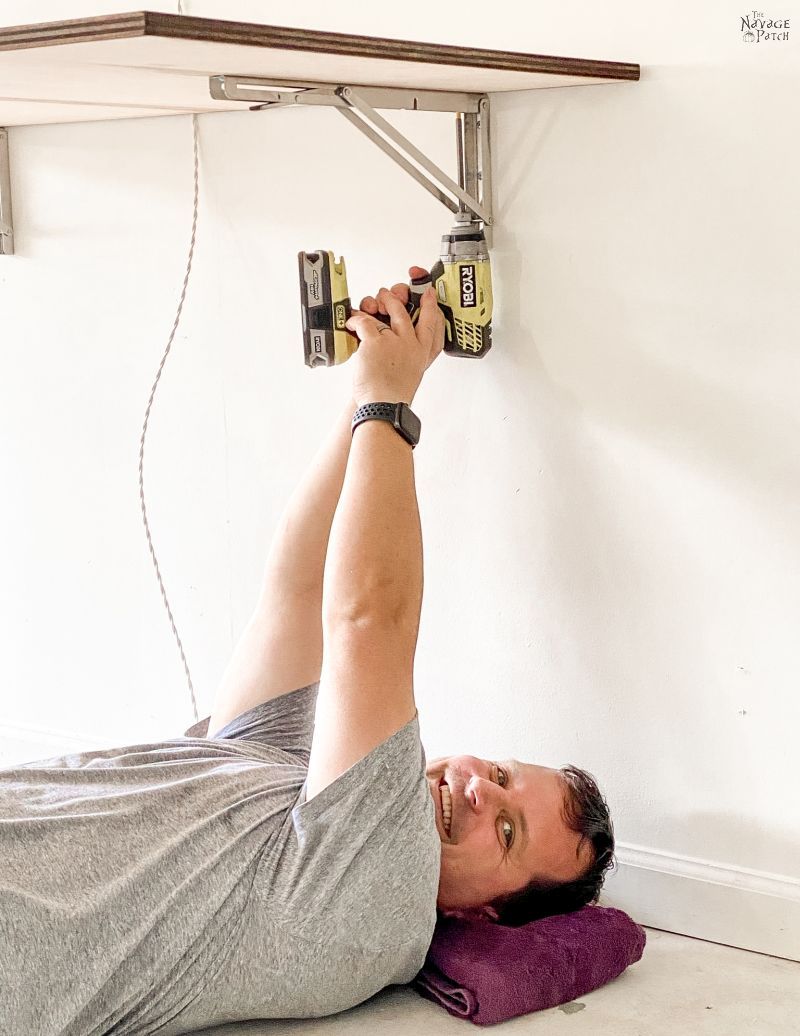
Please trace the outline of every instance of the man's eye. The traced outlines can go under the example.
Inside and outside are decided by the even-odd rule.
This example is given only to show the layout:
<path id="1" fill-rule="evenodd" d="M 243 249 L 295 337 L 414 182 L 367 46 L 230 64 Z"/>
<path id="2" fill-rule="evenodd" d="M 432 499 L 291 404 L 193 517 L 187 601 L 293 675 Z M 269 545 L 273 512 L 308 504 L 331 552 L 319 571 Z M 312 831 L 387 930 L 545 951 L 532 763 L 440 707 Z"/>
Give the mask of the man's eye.
<path id="1" fill-rule="evenodd" d="M 514 825 L 509 821 L 505 819 L 502 823 L 502 838 L 507 850 L 512 847 L 514 838 Z M 498 782 L 502 787 L 506 787 L 508 783 L 508 774 L 504 769 L 496 765 Z M 502 782 L 500 780 L 502 774 Z"/>

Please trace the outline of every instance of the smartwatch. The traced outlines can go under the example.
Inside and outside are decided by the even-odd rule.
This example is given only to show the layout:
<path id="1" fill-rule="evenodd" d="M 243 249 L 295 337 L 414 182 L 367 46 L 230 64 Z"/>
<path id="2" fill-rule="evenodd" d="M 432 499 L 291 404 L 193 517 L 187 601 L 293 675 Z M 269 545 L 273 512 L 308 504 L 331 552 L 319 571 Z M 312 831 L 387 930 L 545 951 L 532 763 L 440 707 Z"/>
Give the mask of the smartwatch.
<path id="1" fill-rule="evenodd" d="M 388 421 L 403 438 L 414 448 L 420 440 L 421 424 L 419 419 L 406 403 L 372 402 L 360 406 L 356 411 L 352 421 L 351 436 L 359 424 L 371 419 L 379 419 Z"/>

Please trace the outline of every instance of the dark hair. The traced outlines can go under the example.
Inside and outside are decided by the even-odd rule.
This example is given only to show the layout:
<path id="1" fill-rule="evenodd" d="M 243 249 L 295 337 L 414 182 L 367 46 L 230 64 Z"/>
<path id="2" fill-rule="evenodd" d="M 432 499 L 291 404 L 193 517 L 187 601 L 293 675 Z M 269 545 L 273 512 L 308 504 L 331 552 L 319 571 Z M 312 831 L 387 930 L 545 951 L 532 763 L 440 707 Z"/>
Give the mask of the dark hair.
<path id="1" fill-rule="evenodd" d="M 564 819 L 572 830 L 582 835 L 579 846 L 586 840 L 590 840 L 593 850 L 593 862 L 579 879 L 557 884 L 536 878 L 520 890 L 497 898 L 486 905 L 494 908 L 498 916 L 495 923 L 513 927 L 517 927 L 543 917 L 571 912 L 598 899 L 607 871 L 614 863 L 614 833 L 607 804 L 591 774 L 572 765 L 559 769 L 565 781 Z"/>

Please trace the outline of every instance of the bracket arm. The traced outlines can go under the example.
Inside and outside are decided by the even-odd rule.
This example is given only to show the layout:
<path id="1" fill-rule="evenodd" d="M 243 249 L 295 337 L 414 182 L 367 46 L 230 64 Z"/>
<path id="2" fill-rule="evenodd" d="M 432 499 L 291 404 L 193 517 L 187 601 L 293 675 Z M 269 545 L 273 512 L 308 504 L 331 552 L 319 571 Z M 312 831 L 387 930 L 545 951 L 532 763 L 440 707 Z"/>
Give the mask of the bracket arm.
<path id="1" fill-rule="evenodd" d="M 338 111 L 408 173 L 432 194 L 439 201 L 454 213 L 458 213 L 458 207 L 455 202 L 442 191 L 429 179 L 368 124 L 359 118 L 349 109 L 343 109 L 339 108 Z"/>
<path id="2" fill-rule="evenodd" d="M 402 134 L 383 118 L 354 90 L 348 86 L 342 86 L 336 92 L 346 101 L 360 112 L 368 121 L 373 123 L 397 145 L 404 150 L 462 203 L 461 209 L 467 209 L 488 227 L 492 226 L 494 221 L 490 212 L 475 198 L 469 194 L 417 148 Z M 374 132 L 366 134 L 393 158 L 454 212 L 459 212 L 459 207 L 454 205 L 450 199 L 446 199 L 425 177 L 384 141 L 377 137 Z M 351 121 L 366 132 L 367 128 L 346 109 L 339 109 L 343 114 L 351 116 Z"/>
<path id="3" fill-rule="evenodd" d="M 14 242 L 11 197 L 10 170 L 8 140 L 8 130 L 0 127 L 0 255 L 14 255 Z"/>

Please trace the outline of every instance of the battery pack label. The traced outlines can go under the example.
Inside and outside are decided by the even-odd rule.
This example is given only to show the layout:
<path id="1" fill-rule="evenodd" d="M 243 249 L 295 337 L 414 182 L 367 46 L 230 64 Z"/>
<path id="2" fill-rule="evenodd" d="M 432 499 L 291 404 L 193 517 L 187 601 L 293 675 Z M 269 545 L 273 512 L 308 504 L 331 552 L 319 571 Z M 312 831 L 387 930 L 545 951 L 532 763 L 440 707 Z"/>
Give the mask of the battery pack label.
<path id="1" fill-rule="evenodd" d="M 315 302 L 320 302 L 321 296 L 319 272 L 317 269 L 313 269 L 311 279 L 309 282 L 307 279 L 308 290 L 310 298 Z"/>
<path id="2" fill-rule="evenodd" d="M 476 269 L 474 264 L 468 263 L 460 265 L 460 282 L 461 304 L 461 308 L 470 308 L 477 306 L 476 297 Z"/>

